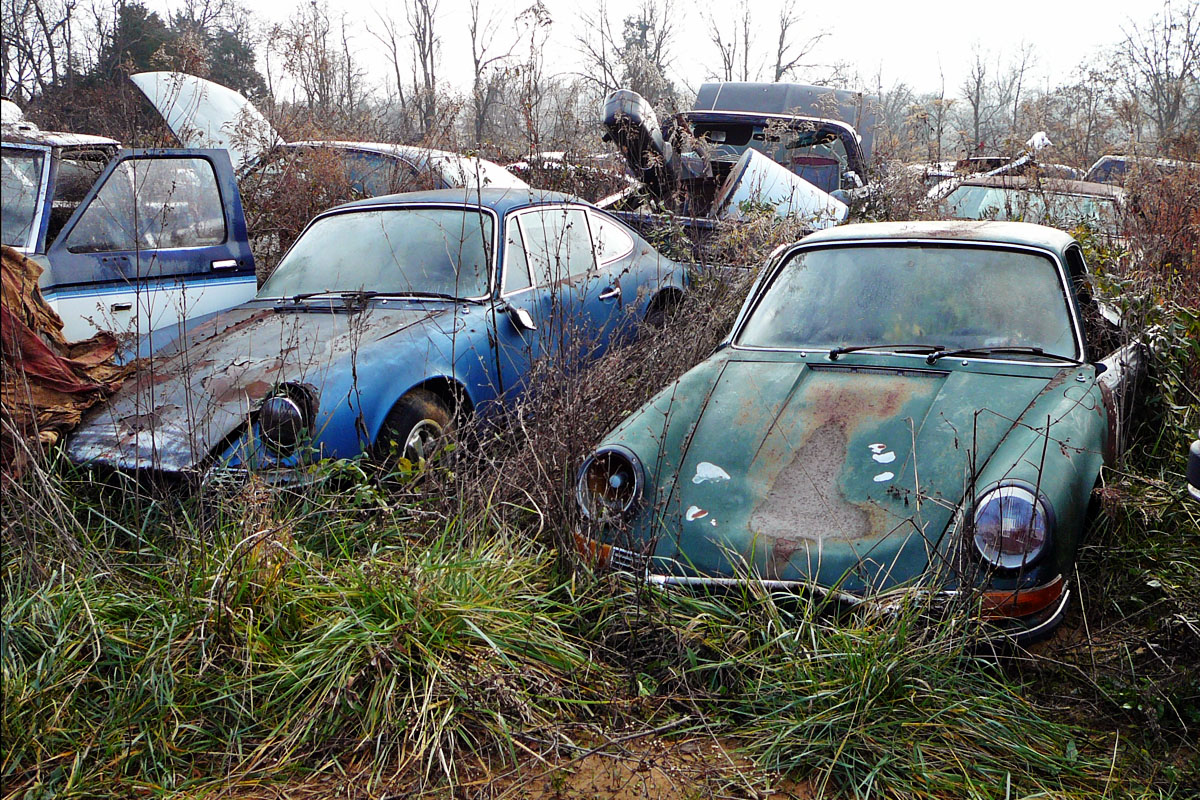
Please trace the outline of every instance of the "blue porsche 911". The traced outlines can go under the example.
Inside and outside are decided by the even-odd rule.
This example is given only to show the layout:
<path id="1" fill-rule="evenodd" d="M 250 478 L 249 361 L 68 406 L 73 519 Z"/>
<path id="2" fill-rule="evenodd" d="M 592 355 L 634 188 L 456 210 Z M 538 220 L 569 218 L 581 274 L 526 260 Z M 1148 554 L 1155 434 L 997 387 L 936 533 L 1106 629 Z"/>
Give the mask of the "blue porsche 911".
<path id="1" fill-rule="evenodd" d="M 508 188 L 434 191 L 379 197 L 338 207 L 315 218 L 250 302 L 159 335 L 144 367 L 107 404 L 88 415 L 67 445 L 71 460 L 130 470 L 202 474 L 212 469 L 261 471 L 285 481 L 316 460 L 376 453 L 386 446 L 415 461 L 427 455 L 431 442 L 456 421 L 492 414 L 516 401 L 526 389 L 532 365 L 545 357 L 594 358 L 648 317 L 654 318 L 680 298 L 687 282 L 684 267 L 662 256 L 622 222 L 569 195 Z"/>

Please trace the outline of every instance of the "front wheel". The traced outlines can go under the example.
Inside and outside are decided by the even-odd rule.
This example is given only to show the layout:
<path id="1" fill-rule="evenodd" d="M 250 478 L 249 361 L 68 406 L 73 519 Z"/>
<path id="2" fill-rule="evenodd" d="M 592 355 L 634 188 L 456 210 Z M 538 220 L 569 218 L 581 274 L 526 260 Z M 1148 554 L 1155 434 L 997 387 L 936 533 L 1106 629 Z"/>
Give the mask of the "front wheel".
<path id="1" fill-rule="evenodd" d="M 415 389 L 400 399 L 388 414 L 383 423 L 374 448 L 376 457 L 387 463 L 393 458 L 398 457 L 405 459 L 414 467 L 433 460 L 439 452 L 445 437 L 453 431 L 453 416 L 446 404 L 438 395 L 423 389 Z"/>

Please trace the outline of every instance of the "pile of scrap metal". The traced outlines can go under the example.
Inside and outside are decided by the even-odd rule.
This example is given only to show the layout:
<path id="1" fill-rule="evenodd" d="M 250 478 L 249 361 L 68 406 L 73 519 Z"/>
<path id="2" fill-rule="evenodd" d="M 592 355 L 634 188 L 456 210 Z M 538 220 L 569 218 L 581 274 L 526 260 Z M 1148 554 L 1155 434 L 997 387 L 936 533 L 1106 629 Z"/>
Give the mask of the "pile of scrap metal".
<path id="1" fill-rule="evenodd" d="M 812 229 L 826 228 L 846 220 L 849 202 L 867 193 L 866 179 L 875 122 L 870 102 L 860 93 L 798 84 L 725 82 L 703 84 L 693 109 L 660 123 L 650 103 L 634 91 L 619 88 L 607 97 L 603 106 L 604 140 L 613 142 L 623 153 L 633 174 L 642 181 L 645 191 L 616 206 L 634 224 L 653 224 L 660 210 L 676 216 L 689 229 L 711 229 L 718 220 L 740 221 L 753 214 L 772 212 L 778 217 L 798 219 Z"/>
<path id="2" fill-rule="evenodd" d="M 40 445 L 51 445 L 79 422 L 84 411 L 111 395 L 136 367 L 135 363 L 117 365 L 114 360 L 119 342 L 111 333 L 99 333 L 84 341 L 69 343 L 63 338 L 63 322 L 42 296 L 37 284 L 42 267 L 12 248 L 4 245 L 0 259 L 3 304 L 0 308 L 0 348 L 4 365 L 0 388 L 0 475 L 5 480 L 21 476 Z"/>

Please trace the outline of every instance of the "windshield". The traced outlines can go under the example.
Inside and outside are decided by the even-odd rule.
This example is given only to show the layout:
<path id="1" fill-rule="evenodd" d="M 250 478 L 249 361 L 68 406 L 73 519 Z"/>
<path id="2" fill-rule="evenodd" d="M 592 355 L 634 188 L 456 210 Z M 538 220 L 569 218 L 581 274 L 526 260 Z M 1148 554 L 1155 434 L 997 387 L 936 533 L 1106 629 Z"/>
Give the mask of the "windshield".
<path id="1" fill-rule="evenodd" d="M 946 199 L 949 216 L 960 219 L 1022 221 L 1064 228 L 1071 228 L 1082 224 L 1096 231 L 1116 234 L 1117 214 L 1115 202 L 1110 198 L 1105 198 L 1033 189 L 1029 190 L 979 186 L 958 186 Z"/>
<path id="2" fill-rule="evenodd" d="M 389 294 L 441 294 L 464 298 L 479 298 L 488 294 L 493 249 L 493 220 L 488 214 L 469 208 L 391 208 L 355 211 L 319 218 L 304 232 L 259 291 L 259 298 L 278 298 L 310 293 L 368 291 Z"/>
<path id="3" fill-rule="evenodd" d="M 0 225 L 3 245 L 25 249 L 32 246 L 31 240 L 38 207 L 37 203 L 43 172 L 45 152 L 36 150 L 24 150 L 5 147 L 0 156 L 0 196 L 2 204 L 0 215 Z"/>
<path id="4" fill-rule="evenodd" d="M 951 349 L 977 347 L 1038 347 L 1047 352 L 1075 358 L 1077 354 L 1066 296 L 1055 263 L 1047 256 L 996 248 L 930 245 L 900 245 L 892 246 L 845 246 L 800 252 L 790 259 L 765 291 L 740 333 L 737 344 L 750 347 L 813 348 L 904 343 L 938 345 Z"/>
<path id="5" fill-rule="evenodd" d="M 841 188 L 841 176 L 850 167 L 844 142 L 839 137 L 837 130 L 814 121 L 800 120 L 775 120 L 760 122 L 728 121 L 697 121 L 694 125 L 694 136 L 704 141 L 710 158 L 736 160 L 748 149 L 754 149 L 826 192 L 830 192 Z"/>

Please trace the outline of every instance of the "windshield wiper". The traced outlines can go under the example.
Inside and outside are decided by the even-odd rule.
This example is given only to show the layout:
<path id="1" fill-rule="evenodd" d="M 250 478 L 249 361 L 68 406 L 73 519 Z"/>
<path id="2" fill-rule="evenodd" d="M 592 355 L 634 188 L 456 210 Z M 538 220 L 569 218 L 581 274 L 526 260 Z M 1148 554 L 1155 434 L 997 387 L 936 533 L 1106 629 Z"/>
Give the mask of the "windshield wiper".
<path id="1" fill-rule="evenodd" d="M 841 346 L 831 349 L 828 354 L 829 360 L 836 360 L 840 355 L 853 352 L 868 350 L 897 350 L 901 352 L 926 353 L 936 353 L 945 350 L 945 346 L 914 343 L 912 344 L 898 343 L 894 344 L 884 344 Z"/>
<path id="2" fill-rule="evenodd" d="M 441 299 L 459 302 L 472 302 L 477 303 L 481 301 L 464 298 L 449 293 L 422 291 L 404 291 L 402 292 L 388 292 L 379 294 L 392 298 L 433 299 Z"/>
<path id="3" fill-rule="evenodd" d="M 962 355 L 978 355 L 1005 354 L 1028 355 L 1066 362 L 1078 365 L 1084 363 L 1078 359 L 1044 351 L 1041 347 L 1018 346 L 985 346 L 950 350 L 943 350 L 929 355 L 926 359 L 927 363 L 933 364 L 941 358 Z"/>

